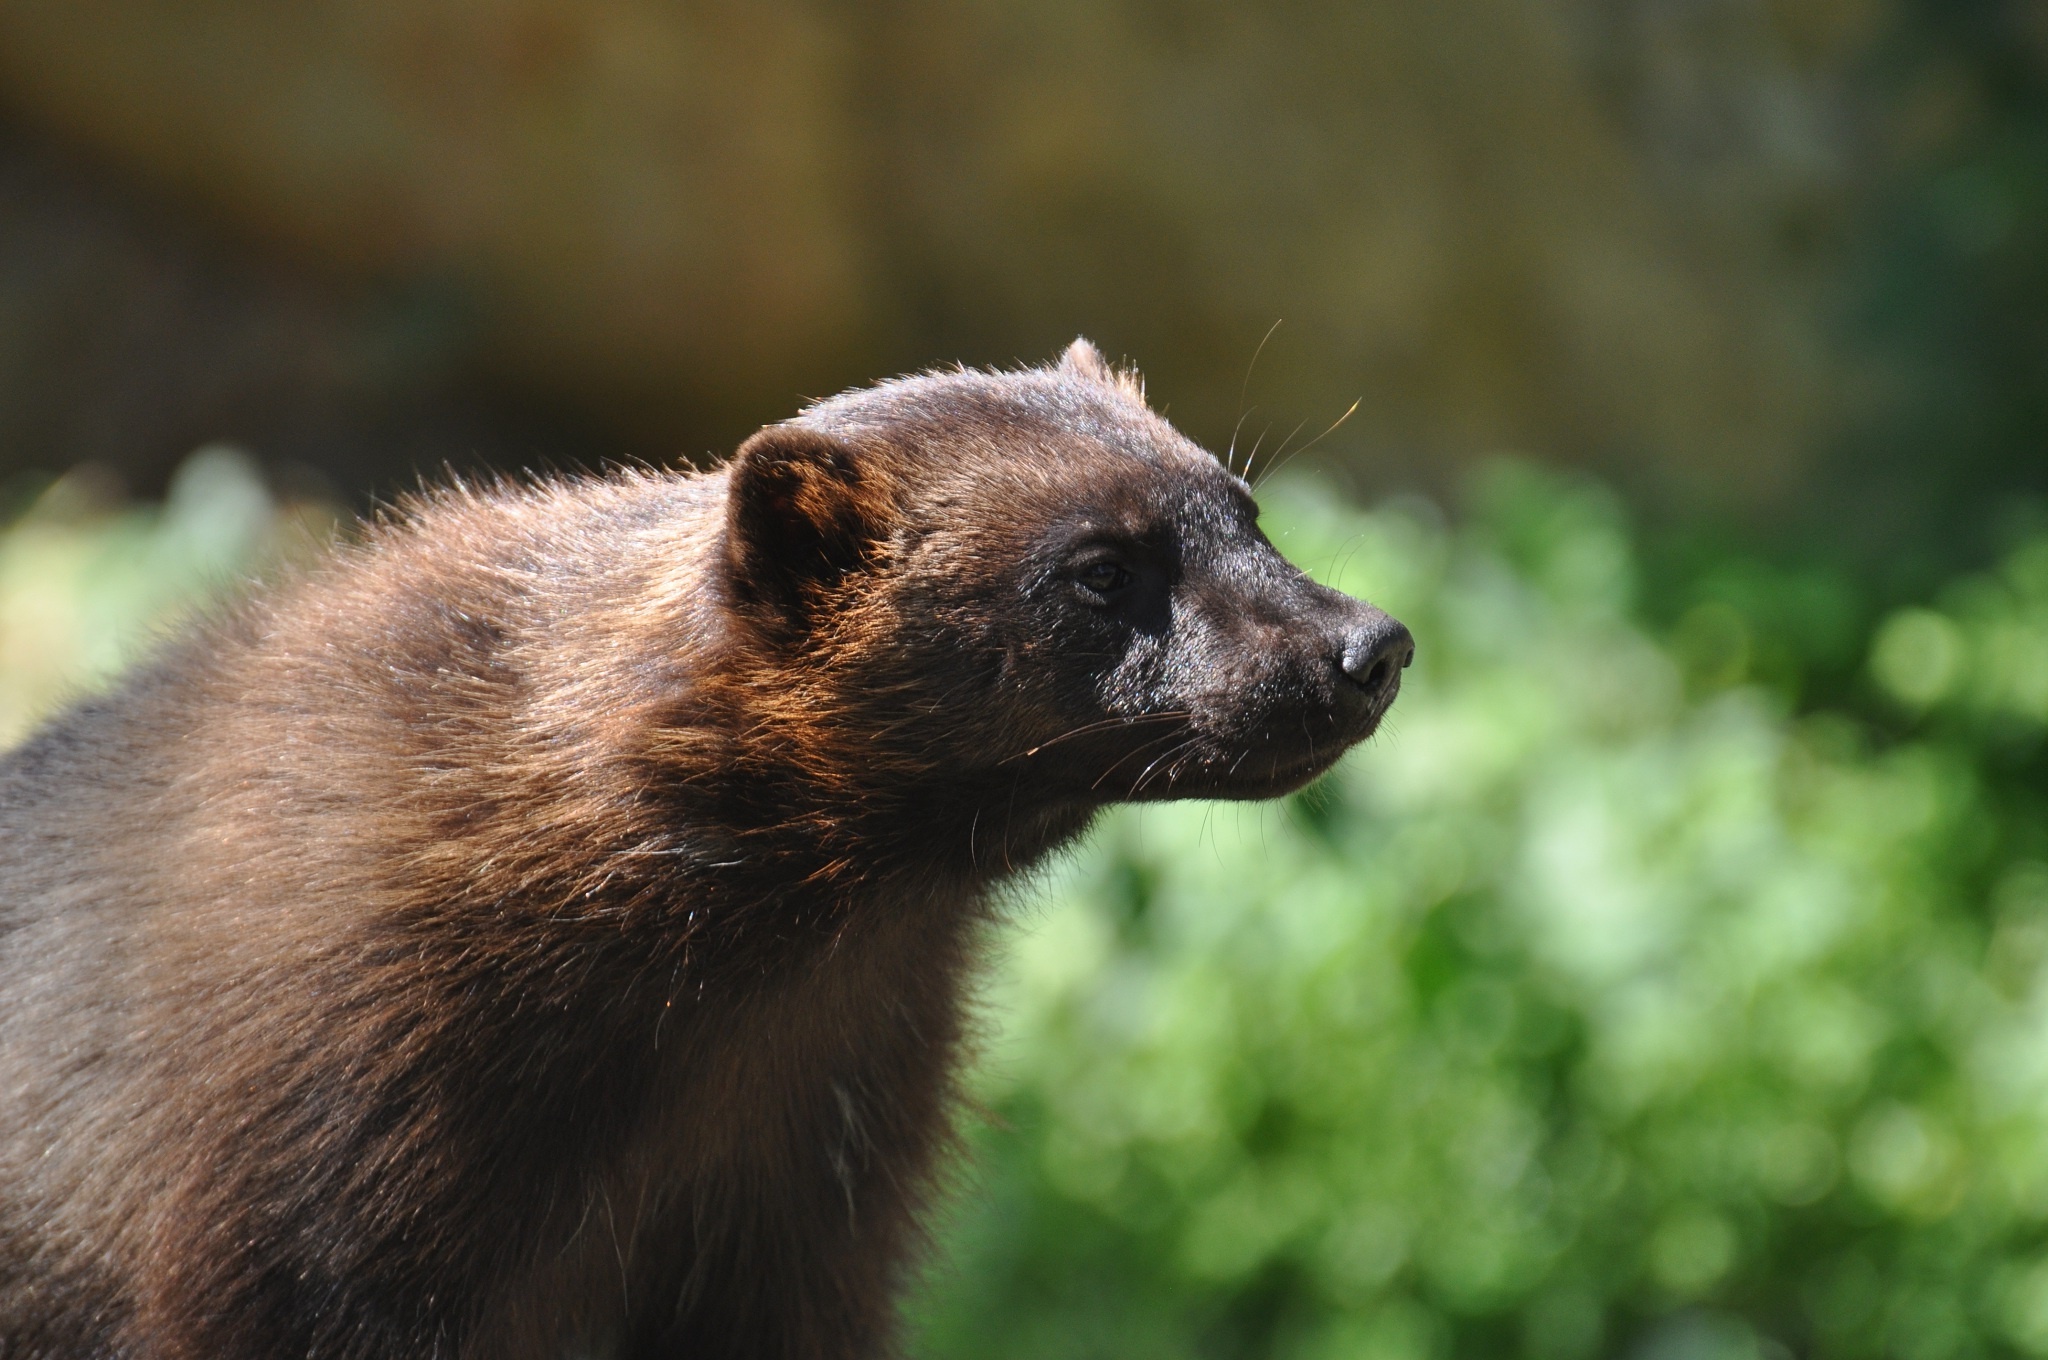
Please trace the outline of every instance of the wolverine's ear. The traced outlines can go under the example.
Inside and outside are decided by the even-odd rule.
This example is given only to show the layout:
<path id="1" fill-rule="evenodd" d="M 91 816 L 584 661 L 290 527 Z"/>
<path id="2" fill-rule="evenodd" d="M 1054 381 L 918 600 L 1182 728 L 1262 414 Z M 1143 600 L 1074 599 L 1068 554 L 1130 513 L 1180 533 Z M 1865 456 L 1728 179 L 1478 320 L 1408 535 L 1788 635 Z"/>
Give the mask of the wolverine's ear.
<path id="1" fill-rule="evenodd" d="M 880 489 L 864 482 L 854 449 L 831 436 L 794 425 L 775 425 L 759 431 L 742 445 L 731 462 L 726 528 L 727 562 L 735 593 L 743 603 L 763 608 L 786 622 L 802 627 L 816 592 L 863 566 L 886 533 L 886 509 Z"/>
<path id="2" fill-rule="evenodd" d="M 1143 379 L 1135 369 L 1120 369 L 1113 367 L 1090 341 L 1083 337 L 1076 339 L 1063 354 L 1060 364 L 1062 370 L 1102 385 L 1143 405 L 1145 401 Z"/>

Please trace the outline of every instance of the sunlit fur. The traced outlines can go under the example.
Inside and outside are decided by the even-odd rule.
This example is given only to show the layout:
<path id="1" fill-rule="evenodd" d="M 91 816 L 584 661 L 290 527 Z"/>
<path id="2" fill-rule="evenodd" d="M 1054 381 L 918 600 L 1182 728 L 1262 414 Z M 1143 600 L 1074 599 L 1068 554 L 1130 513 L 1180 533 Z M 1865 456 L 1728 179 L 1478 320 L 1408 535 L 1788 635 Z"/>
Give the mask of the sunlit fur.
<path id="1" fill-rule="evenodd" d="M 992 887 L 1080 832 L 1104 803 L 1137 797 L 1262 796 L 1301 784 L 1371 729 L 1392 699 L 1406 636 L 1375 610 L 1309 584 L 1259 537 L 1244 484 L 1146 410 L 1138 384 L 1080 343 L 1053 369 L 920 375 L 827 401 L 753 438 L 724 469 L 439 491 L 177 641 L 112 695 L 66 713 L 0 765 L 0 1357 L 870 1357 L 892 1353 L 894 1303 L 947 1142 L 969 967 Z M 1107 541 L 1143 591 L 1095 601 L 1074 581 L 1075 553 Z M 1390 659 L 1355 684 L 1340 659 L 1362 636 Z"/>

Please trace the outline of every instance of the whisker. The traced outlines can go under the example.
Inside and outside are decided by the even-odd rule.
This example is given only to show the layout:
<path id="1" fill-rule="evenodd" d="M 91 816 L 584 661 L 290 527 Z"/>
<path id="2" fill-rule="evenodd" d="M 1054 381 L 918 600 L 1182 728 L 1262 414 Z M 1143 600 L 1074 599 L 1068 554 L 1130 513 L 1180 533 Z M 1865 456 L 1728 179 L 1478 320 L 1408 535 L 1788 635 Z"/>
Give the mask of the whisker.
<path id="1" fill-rule="evenodd" d="M 1191 710 L 1175 710 L 1129 717 L 1115 717 L 1084 724 L 1001 761 L 999 765 L 1031 757 L 1048 748 L 1062 742 L 1099 731 L 1166 721 L 1180 721 L 1192 716 Z"/>
<path id="2" fill-rule="evenodd" d="M 1288 445 L 1305 425 L 1308 418 L 1304 417 L 1288 434 L 1277 447 L 1274 457 L 1278 458 L 1284 455 Z M 1250 468 L 1250 459 L 1246 467 Z"/>
<path id="3" fill-rule="evenodd" d="M 1236 471 L 1233 465 L 1234 451 L 1243 423 L 1256 408 L 1241 408 L 1241 412 L 1233 429 L 1231 438 L 1224 459 L 1226 468 L 1234 472 Z"/>
<path id="4" fill-rule="evenodd" d="M 1170 740 L 1178 734 L 1170 732 L 1142 744 L 1120 757 L 1102 772 L 1090 785 L 1091 790 L 1098 788 L 1124 763 L 1140 756 L 1162 742 Z M 1177 747 L 1170 749 L 1166 754 L 1170 756 Z M 1185 741 L 1192 741 L 1198 738 L 1190 737 Z"/>
<path id="5" fill-rule="evenodd" d="M 1286 459 L 1277 459 L 1266 471 L 1265 478 L 1269 478 L 1289 461 L 1310 449 L 1341 427 L 1362 406 L 1362 397 L 1353 402 L 1345 412 L 1324 431 L 1297 449 Z"/>
<path id="6" fill-rule="evenodd" d="M 1270 433 L 1271 425 L 1269 424 L 1260 434 L 1247 458 L 1244 470 L 1240 475 L 1249 481 L 1249 474 L 1265 436 Z"/>
<path id="7" fill-rule="evenodd" d="M 1247 369 L 1240 391 L 1240 414 L 1234 427 L 1229 447 L 1224 460 L 1227 470 L 1235 471 L 1232 462 L 1236 441 L 1243 422 L 1250 412 L 1246 405 L 1250 380 L 1267 343 L 1280 326 L 1285 318 L 1277 318 L 1257 346 Z"/>
<path id="8" fill-rule="evenodd" d="M 1199 740 L 1199 736 L 1191 736 L 1158 756 L 1142 771 L 1126 796 L 1134 798 L 1144 788 L 1152 773 L 1160 764 L 1178 755 Z M 1176 773 L 1180 767 L 1178 763 L 1170 769 Z"/>

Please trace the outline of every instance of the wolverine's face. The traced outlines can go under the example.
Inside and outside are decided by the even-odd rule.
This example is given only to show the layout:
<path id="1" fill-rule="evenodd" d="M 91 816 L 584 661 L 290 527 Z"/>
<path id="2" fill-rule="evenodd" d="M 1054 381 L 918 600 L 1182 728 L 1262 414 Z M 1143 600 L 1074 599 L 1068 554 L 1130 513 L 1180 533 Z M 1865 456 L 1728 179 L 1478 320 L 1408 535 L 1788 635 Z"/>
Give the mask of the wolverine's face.
<path id="1" fill-rule="evenodd" d="M 1310 781 L 1377 727 L 1394 698 L 1414 647 L 1406 629 L 1374 607 L 1316 584 L 1279 555 L 1260 530 L 1250 489 L 1207 457 L 1124 457 L 1089 459 L 1090 476 L 1054 491 L 1033 509 L 1042 530 L 1011 582 L 1021 627 L 1010 636 L 1018 680 L 1057 695 L 1061 719 L 1024 759 L 1041 765 L 1045 777 L 1109 801 L 1193 797 L 1262 798 Z"/>
<path id="2" fill-rule="evenodd" d="M 1087 802 L 1275 795 L 1307 783 L 1377 727 L 1395 696 L 1414 647 L 1406 629 L 1375 607 L 1316 584 L 1278 554 L 1260 530 L 1250 488 L 1145 408 L 1133 389 L 1079 347 L 1060 368 L 1008 375 L 932 375 L 837 399 L 809 413 L 799 428 L 843 451 L 842 477 L 887 511 L 808 514 L 815 523 L 881 521 L 864 549 L 858 528 L 828 529 L 856 577 L 863 619 L 888 622 L 838 634 L 833 650 L 865 726 L 888 725 L 893 710 L 916 732 L 930 766 L 1007 785 L 1019 795 Z M 809 485 L 792 485 L 785 501 L 822 503 Z"/>

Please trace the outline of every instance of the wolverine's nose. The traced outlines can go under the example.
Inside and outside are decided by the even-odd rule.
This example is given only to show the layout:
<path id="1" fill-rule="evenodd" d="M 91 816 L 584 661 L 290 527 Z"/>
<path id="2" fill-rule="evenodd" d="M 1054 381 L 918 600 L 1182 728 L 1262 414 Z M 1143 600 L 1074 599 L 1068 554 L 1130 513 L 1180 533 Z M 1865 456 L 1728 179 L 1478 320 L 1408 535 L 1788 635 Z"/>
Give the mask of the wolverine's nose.
<path id="1" fill-rule="evenodd" d="M 1414 646 L 1412 636 L 1404 625 L 1377 609 L 1371 611 L 1344 636 L 1339 665 L 1345 675 L 1375 700 L 1390 692 L 1398 683 L 1399 672 L 1413 662 Z"/>

